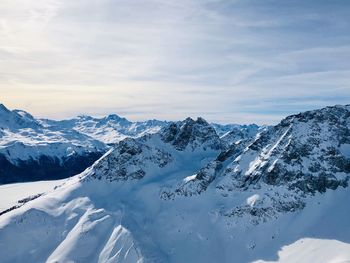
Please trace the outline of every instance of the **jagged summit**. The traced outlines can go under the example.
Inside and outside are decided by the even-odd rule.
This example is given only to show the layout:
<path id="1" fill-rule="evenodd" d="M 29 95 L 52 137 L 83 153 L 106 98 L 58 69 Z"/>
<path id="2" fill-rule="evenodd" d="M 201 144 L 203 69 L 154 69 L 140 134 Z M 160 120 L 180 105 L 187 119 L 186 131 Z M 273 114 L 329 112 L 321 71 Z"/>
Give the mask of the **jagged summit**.
<path id="1" fill-rule="evenodd" d="M 250 124 L 252 125 L 243 125 L 235 127 L 234 127 L 229 131 L 220 136 L 221 140 L 227 144 L 228 145 L 235 143 L 241 140 L 249 140 L 253 139 L 256 135 L 264 130 L 269 128 L 269 126 L 259 126 L 255 124 Z"/>
<path id="2" fill-rule="evenodd" d="M 218 150 L 222 148 L 223 146 L 218 135 L 215 130 L 207 121 L 200 117 L 195 120 L 189 117 L 183 121 L 177 122 L 172 123 L 161 130 L 161 135 L 164 142 L 172 144 L 177 150 L 185 150 L 190 144 L 193 149 L 199 146 L 208 147 L 212 149 Z"/>
<path id="3" fill-rule="evenodd" d="M 79 116 L 78 114 L 77 119 L 84 120 L 94 120 L 95 118 L 91 116 L 83 114 L 80 115 Z"/>
<path id="4" fill-rule="evenodd" d="M 334 189 L 340 186 L 346 186 L 349 178 L 350 170 L 349 148 L 350 144 L 350 107 L 346 106 L 334 106 L 292 115 L 284 119 L 277 125 L 260 133 L 224 171 L 223 176 L 225 177 L 224 184 L 231 180 L 231 186 L 245 187 L 263 182 L 272 185 L 282 185 L 299 189 L 305 192 L 323 192 L 330 188 Z"/>
<path id="5" fill-rule="evenodd" d="M 132 123 L 130 121 L 123 117 L 118 116 L 120 115 L 115 114 L 111 114 L 109 115 L 104 118 L 103 119 L 103 120 L 108 121 L 112 120 L 113 121 L 128 123 Z"/>
<path id="6" fill-rule="evenodd" d="M 0 112 L 9 112 L 10 111 L 4 104 L 0 103 Z"/>
<path id="7" fill-rule="evenodd" d="M 280 123 L 280 125 L 286 125 L 291 122 L 294 121 L 306 122 L 312 120 L 316 120 L 321 122 L 323 121 L 327 121 L 327 120 L 331 122 L 333 121 L 337 122 L 341 119 L 344 118 L 348 118 L 350 115 L 350 104 L 346 105 L 341 105 L 329 106 L 319 109 L 307 111 L 296 114 L 291 115 L 283 119 Z"/>

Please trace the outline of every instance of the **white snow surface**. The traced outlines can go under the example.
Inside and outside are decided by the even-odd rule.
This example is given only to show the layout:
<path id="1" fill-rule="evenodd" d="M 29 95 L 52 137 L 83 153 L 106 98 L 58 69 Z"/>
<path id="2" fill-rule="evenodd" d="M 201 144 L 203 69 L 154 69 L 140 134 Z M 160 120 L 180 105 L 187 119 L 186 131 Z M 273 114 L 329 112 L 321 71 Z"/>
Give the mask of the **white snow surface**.
<path id="1" fill-rule="evenodd" d="M 344 188 L 317 195 L 308 199 L 307 206 L 302 210 L 281 215 L 258 224 L 252 224 L 248 217 L 240 219 L 220 215 L 218 208 L 222 206 L 232 206 L 239 203 L 244 196 L 252 196 L 252 193 L 236 193 L 235 197 L 223 198 L 214 188 L 199 196 L 185 197 L 166 201 L 159 198 L 159 191 L 165 185 L 167 175 L 163 174 L 156 180 L 119 181 L 109 182 L 102 180 L 79 180 L 93 173 L 93 168 L 82 174 L 72 178 L 60 187 L 35 200 L 29 202 L 20 208 L 0 216 L 0 254 L 1 262 L 346 262 L 350 260 L 350 230 L 349 226 L 350 212 L 347 205 L 350 200 L 350 188 Z"/>
<path id="2" fill-rule="evenodd" d="M 350 245 L 347 243 L 341 241 L 315 238 L 302 238 L 289 245 L 283 247 L 278 253 L 279 258 L 275 261 L 271 261 L 259 260 L 254 263 L 267 263 L 280 262 L 287 263 L 304 262 L 337 263 L 345 263 L 349 262 L 349 253 Z"/>
<path id="3" fill-rule="evenodd" d="M 247 198 L 247 205 L 251 206 L 252 207 L 254 206 L 256 202 L 260 199 L 260 196 L 257 194 L 255 194 Z"/>
<path id="4" fill-rule="evenodd" d="M 340 146 L 340 150 L 341 154 L 347 158 L 350 158 L 350 144 L 343 144 L 341 145 Z"/>
<path id="5" fill-rule="evenodd" d="M 189 176 L 183 179 L 185 180 L 182 180 L 186 183 L 190 181 L 192 181 L 196 179 L 197 175 L 198 174 L 194 174 L 194 175 Z"/>
<path id="6" fill-rule="evenodd" d="M 47 192 L 53 190 L 55 186 L 61 185 L 66 180 L 54 180 L 52 181 L 42 181 L 27 183 L 16 183 L 12 184 L 0 185 L 0 212 L 4 210 L 13 206 L 18 205 L 17 201 L 34 195 Z"/>

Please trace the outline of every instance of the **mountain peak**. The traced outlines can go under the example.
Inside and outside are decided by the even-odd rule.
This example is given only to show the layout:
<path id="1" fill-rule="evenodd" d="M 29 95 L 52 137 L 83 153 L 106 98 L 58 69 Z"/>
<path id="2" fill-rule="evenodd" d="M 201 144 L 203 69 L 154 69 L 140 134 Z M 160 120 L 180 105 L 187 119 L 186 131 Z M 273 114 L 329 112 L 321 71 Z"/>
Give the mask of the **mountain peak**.
<path id="1" fill-rule="evenodd" d="M 38 126 L 38 122 L 35 120 L 33 116 L 26 112 L 21 110 L 9 110 L 4 104 L 0 104 L 0 117 L 1 115 L 0 123 L 0 127 L 12 129 L 34 127 Z"/>
<path id="2" fill-rule="evenodd" d="M 163 129 L 161 133 L 163 141 L 174 145 L 177 150 L 185 150 L 188 145 L 192 145 L 192 150 L 199 146 L 203 146 L 205 149 L 205 145 L 206 145 L 213 149 L 221 149 L 221 144 L 220 139 L 216 133 L 215 129 L 206 121 L 202 118 L 198 117 L 196 121 L 189 117 L 184 120 L 185 121 L 174 122 L 169 125 Z"/>
<path id="3" fill-rule="evenodd" d="M 4 104 L 0 103 L 0 113 L 6 112 L 4 113 L 9 113 L 10 111 Z"/>
<path id="4" fill-rule="evenodd" d="M 255 185 L 259 182 L 263 182 L 271 185 L 282 185 L 298 189 L 305 192 L 325 192 L 328 188 L 332 189 L 346 185 L 349 178 L 350 168 L 350 162 L 348 156 L 347 147 L 350 143 L 349 135 L 350 119 L 350 110 L 348 106 L 337 106 L 339 105 L 305 112 L 289 116 L 281 121 L 278 125 L 264 131 L 251 143 L 247 147 L 237 159 L 232 162 L 231 168 L 226 171 L 240 182 L 242 187 L 246 187 L 249 185 Z"/>
<path id="5" fill-rule="evenodd" d="M 27 119 L 28 120 L 34 120 L 34 117 L 29 113 L 25 111 L 21 110 L 14 110 L 11 112 L 13 112 L 19 115 L 23 118 Z"/>
<path id="6" fill-rule="evenodd" d="M 210 125 L 205 119 L 201 117 L 197 117 L 197 119 L 196 120 L 192 119 L 194 118 L 188 117 L 183 121 L 179 121 L 182 122 L 184 124 L 194 124 L 201 125 L 210 126 Z"/>
<path id="7" fill-rule="evenodd" d="M 118 116 L 120 115 L 115 114 L 111 114 L 107 116 L 103 119 L 109 120 L 120 121 L 128 122 L 128 120 L 126 118 L 122 117 Z"/>
<path id="8" fill-rule="evenodd" d="M 291 123 L 296 122 L 301 122 L 305 123 L 310 121 L 325 122 L 336 123 L 340 121 L 344 120 L 350 117 L 350 105 L 337 105 L 333 106 L 329 106 L 319 109 L 302 112 L 295 114 L 289 116 L 283 119 L 277 126 L 277 127 L 284 126 L 289 126 Z"/>
<path id="9" fill-rule="evenodd" d="M 209 125 L 209 124 L 204 118 L 200 117 L 198 117 L 196 121 L 196 123 L 203 125 Z"/>
<path id="10" fill-rule="evenodd" d="M 78 115 L 77 118 L 81 120 L 90 120 L 95 119 L 93 117 L 88 115 L 82 114 L 80 115 Z"/>

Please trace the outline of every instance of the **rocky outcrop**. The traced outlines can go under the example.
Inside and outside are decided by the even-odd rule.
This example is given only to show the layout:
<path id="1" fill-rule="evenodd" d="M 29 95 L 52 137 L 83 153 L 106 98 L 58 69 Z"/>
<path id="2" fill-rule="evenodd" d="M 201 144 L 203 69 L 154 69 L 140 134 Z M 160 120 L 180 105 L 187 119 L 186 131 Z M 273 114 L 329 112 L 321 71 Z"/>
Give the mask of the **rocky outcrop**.
<path id="1" fill-rule="evenodd" d="M 108 154 L 94 165 L 94 171 L 90 177 L 100 179 L 111 181 L 129 180 L 136 179 L 141 179 L 146 175 L 146 171 L 160 169 L 172 162 L 172 155 L 161 148 L 152 146 L 147 144 L 149 136 L 147 138 L 139 139 L 135 139 L 129 138 L 124 140 L 117 144 L 115 149 Z"/>
<path id="2" fill-rule="evenodd" d="M 216 132 L 214 128 L 207 122 L 202 118 L 197 118 L 197 120 L 193 120 L 192 118 L 188 118 L 181 122 L 176 122 L 172 123 L 161 131 L 161 136 L 163 141 L 170 144 L 174 146 L 175 149 L 182 151 L 189 147 L 193 150 L 201 146 L 205 151 L 207 148 L 215 150 L 219 150 L 223 148 L 222 142 Z"/>
<path id="3" fill-rule="evenodd" d="M 287 185 L 291 188 L 297 188 L 305 192 L 323 192 L 327 189 L 334 189 L 339 186 L 346 186 L 350 171 L 349 166 L 350 158 L 342 153 L 342 147 L 346 146 L 349 142 L 350 114 L 350 106 L 335 106 L 314 111 L 306 112 L 290 116 L 283 120 L 276 126 L 260 134 L 241 154 L 223 173 L 224 176 L 228 176 L 237 181 L 235 186 L 242 187 L 248 187 L 262 182 L 271 185 Z"/>

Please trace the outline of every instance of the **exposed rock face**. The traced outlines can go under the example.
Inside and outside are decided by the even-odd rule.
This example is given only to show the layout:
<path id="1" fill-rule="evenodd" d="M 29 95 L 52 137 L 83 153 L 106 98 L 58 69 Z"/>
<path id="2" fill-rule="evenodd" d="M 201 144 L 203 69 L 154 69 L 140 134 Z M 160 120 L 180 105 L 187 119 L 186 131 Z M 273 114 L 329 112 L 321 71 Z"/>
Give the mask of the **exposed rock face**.
<path id="1" fill-rule="evenodd" d="M 107 156 L 95 164 L 92 177 L 110 181 L 121 180 L 140 179 L 144 177 L 148 168 L 153 170 L 162 168 L 172 162 L 172 155 L 164 150 L 147 144 L 148 137 L 141 139 L 137 140 L 129 138 L 122 141 L 118 144 L 114 150 L 107 154 Z"/>
<path id="2" fill-rule="evenodd" d="M 260 136 L 244 150 L 242 154 L 227 168 L 224 174 L 237 180 L 240 187 L 246 187 L 250 185 L 262 182 L 272 185 L 287 185 L 293 188 L 297 188 L 305 192 L 324 192 L 327 188 L 334 189 L 340 185 L 345 186 L 350 172 L 349 165 L 350 159 L 341 152 L 342 147 L 349 144 L 350 112 L 350 106 L 335 106 L 290 116 L 283 120 L 276 126 L 260 134 Z"/>
<path id="3" fill-rule="evenodd" d="M 262 132 L 270 128 L 269 126 L 260 126 L 253 124 L 249 125 L 238 125 L 231 130 L 225 133 L 221 136 L 220 137 L 223 142 L 228 145 L 230 145 L 239 141 L 253 140 L 257 134 Z"/>
<path id="4" fill-rule="evenodd" d="M 349 165 L 350 155 L 349 133 L 350 129 L 350 106 L 335 106 L 290 116 L 283 120 L 278 125 L 262 131 L 252 140 L 243 140 L 231 145 L 228 150 L 222 151 L 217 158 L 188 179 L 182 181 L 171 190 L 167 190 L 162 193 L 162 199 L 174 199 L 176 195 L 189 196 L 201 194 L 209 188 L 216 189 L 224 196 L 228 196 L 235 192 L 250 189 L 263 193 L 264 198 L 252 208 L 248 206 L 240 206 L 230 210 L 220 211 L 226 215 L 247 213 L 254 217 L 258 215 L 267 216 L 274 216 L 281 212 L 302 209 L 304 205 L 304 197 L 309 194 L 322 193 L 330 189 L 347 186 L 350 175 Z M 267 187 L 271 190 L 270 195 L 264 192 Z M 284 192 L 279 192 L 282 187 Z"/>
<path id="5" fill-rule="evenodd" d="M 175 149 L 181 151 L 185 150 L 189 145 L 192 150 L 198 147 L 208 148 L 216 150 L 222 149 L 223 147 L 222 143 L 214 128 L 202 118 L 198 118 L 196 121 L 190 118 L 188 118 L 181 122 L 172 123 L 161 131 L 161 135 L 164 142 L 169 143 L 173 145 Z"/>
<path id="6" fill-rule="evenodd" d="M 229 149 L 223 151 L 218 155 L 214 161 L 210 162 L 204 167 L 199 170 L 196 174 L 192 176 L 191 180 L 185 180 L 179 183 L 176 187 L 174 191 L 164 191 L 162 194 L 162 198 L 165 199 L 174 198 L 175 195 L 191 196 L 200 194 L 205 191 L 208 187 L 222 172 L 225 167 L 225 163 L 234 160 L 243 150 L 249 141 L 239 141 L 236 143 L 231 145 Z"/>

